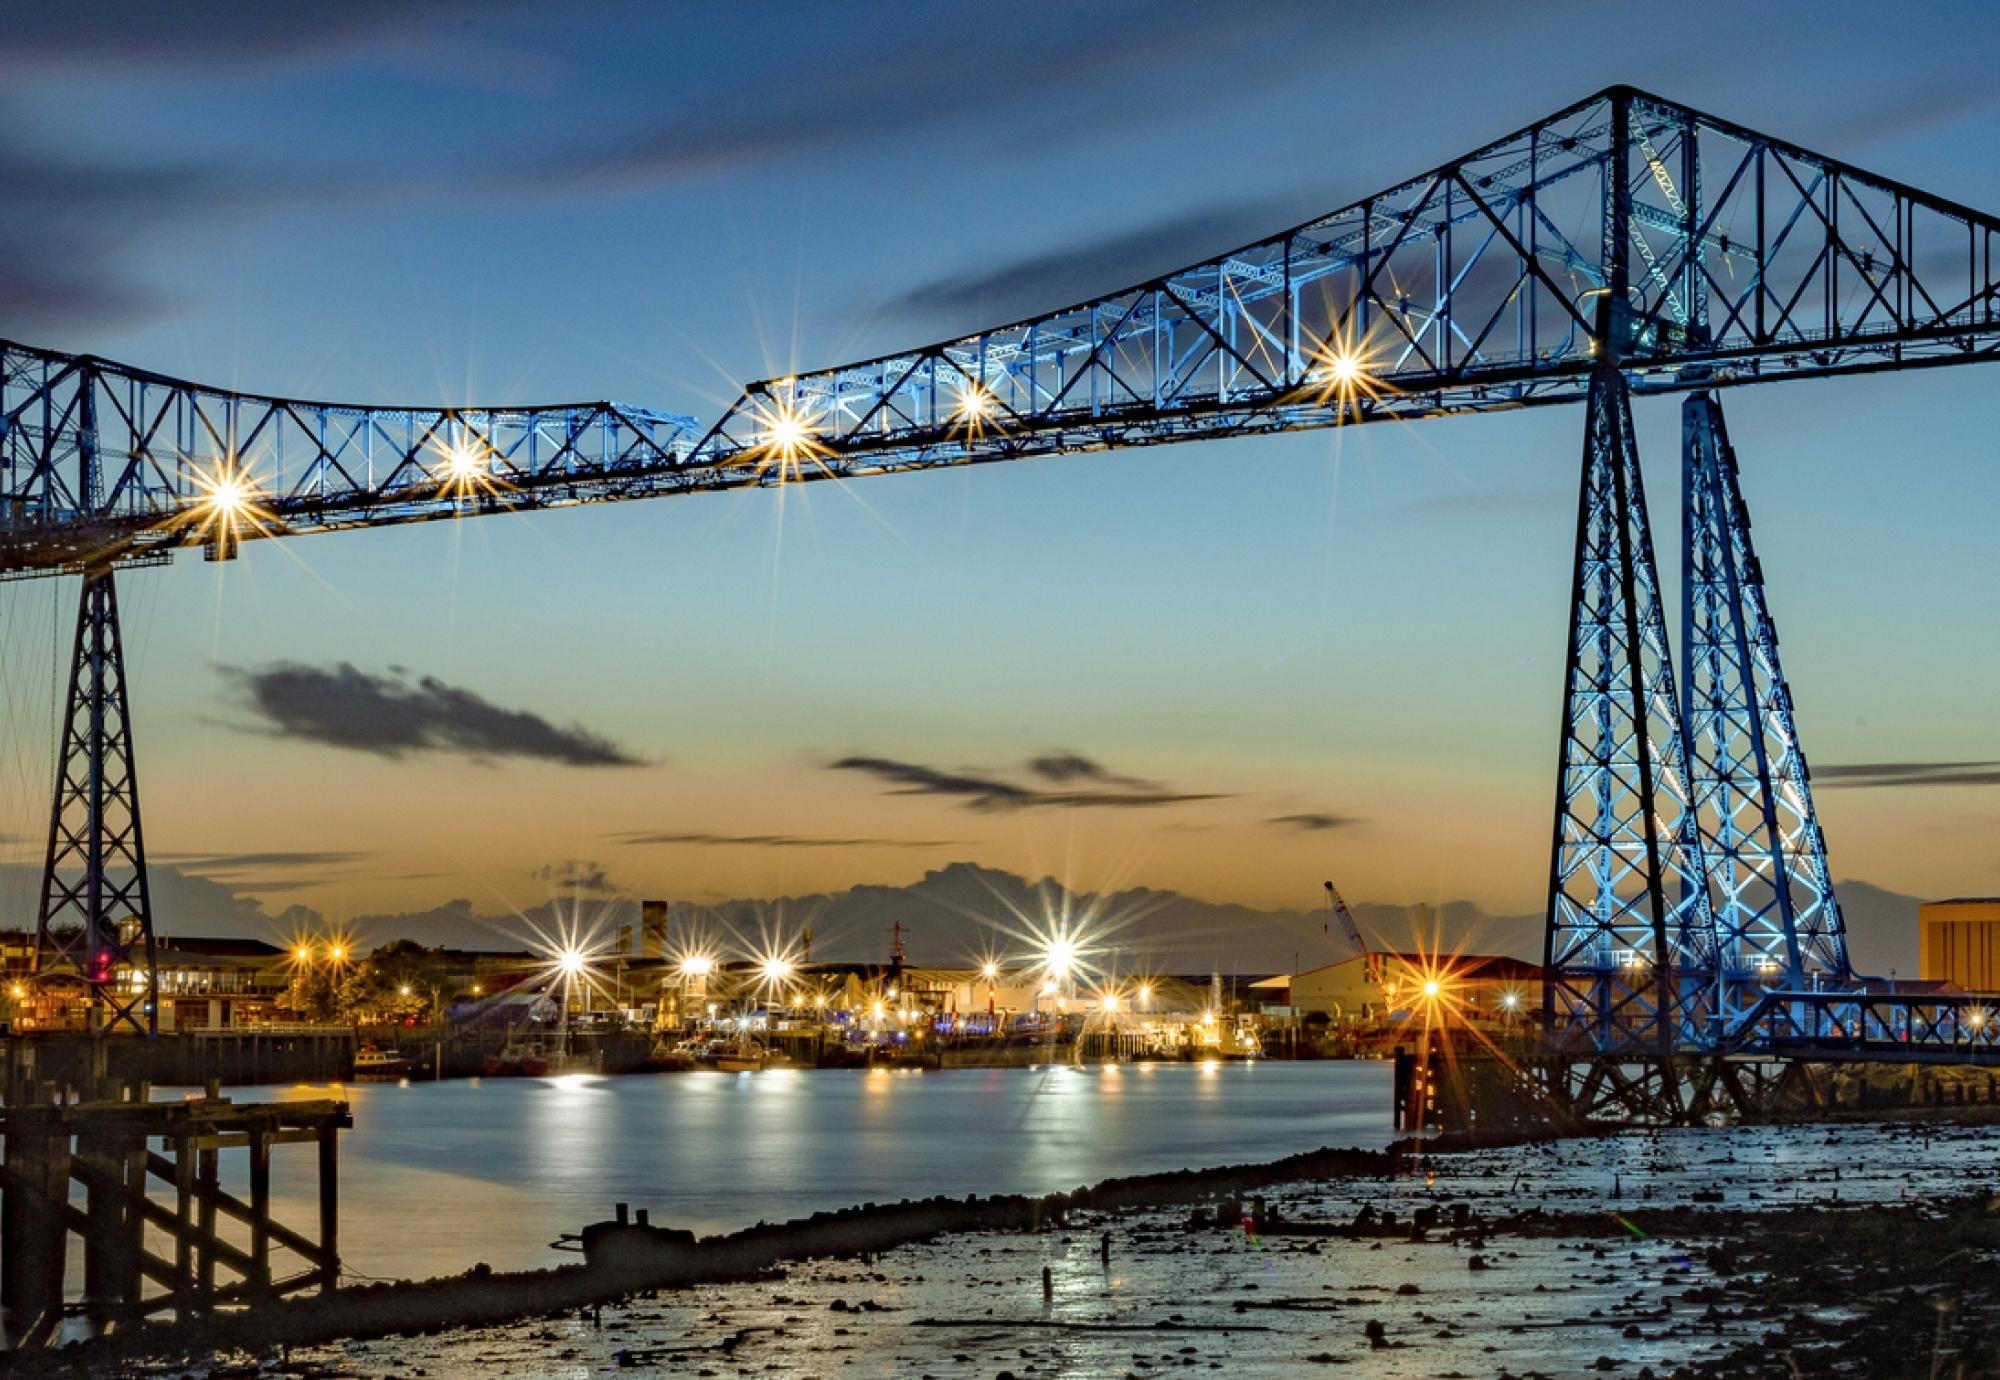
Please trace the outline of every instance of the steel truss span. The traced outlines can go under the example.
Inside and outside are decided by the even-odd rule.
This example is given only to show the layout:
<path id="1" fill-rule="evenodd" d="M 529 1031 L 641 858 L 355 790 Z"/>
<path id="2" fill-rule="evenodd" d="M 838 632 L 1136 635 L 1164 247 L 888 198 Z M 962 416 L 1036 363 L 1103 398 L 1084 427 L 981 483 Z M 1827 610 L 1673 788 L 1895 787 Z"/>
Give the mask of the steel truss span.
<path id="1" fill-rule="evenodd" d="M 1615 356 L 1634 390 L 1674 390 L 1989 359 L 2000 349 L 2000 220 L 1652 95 L 1615 87 L 1397 186 L 1248 246 L 1088 302 L 917 350 L 753 385 L 706 431 L 688 416 L 603 402 L 543 407 L 391 407 L 313 402 L 206 387 L 92 357 L 0 344 L 0 575 L 76 570 L 106 557 L 129 562 L 191 544 L 222 554 L 249 538 L 976 463 L 1115 447 L 1584 400 L 1595 363 Z"/>
<path id="2" fill-rule="evenodd" d="M 604 402 L 543 407 L 398 407 L 312 402 L 217 389 L 90 357 L 0 343 L 0 579 L 83 572 L 88 593 L 72 684 L 72 729 L 58 786 L 37 961 L 100 977 L 106 952 L 151 953 L 145 894 L 120 889 L 142 857 L 110 572 L 196 545 L 227 559 L 244 540 L 714 490 L 913 471 L 1100 449 L 1571 402 L 1587 405 L 1551 861 L 1545 1011 L 1554 1053 L 1667 1087 L 1682 1053 L 1881 1058 L 1916 1043 L 1932 1058 L 1990 1054 L 1989 1008 L 1885 993 L 1853 971 L 1718 390 L 1748 383 L 1988 361 L 2000 354 L 2000 219 L 1643 92 L 1617 86 L 1388 190 L 1248 246 L 1065 309 L 915 350 L 749 386 L 711 427 L 683 415 Z M 1633 393 L 1684 392 L 1682 661 L 1674 660 L 1632 428 Z M 129 986 L 99 998 L 130 1025 L 142 1010 Z"/>

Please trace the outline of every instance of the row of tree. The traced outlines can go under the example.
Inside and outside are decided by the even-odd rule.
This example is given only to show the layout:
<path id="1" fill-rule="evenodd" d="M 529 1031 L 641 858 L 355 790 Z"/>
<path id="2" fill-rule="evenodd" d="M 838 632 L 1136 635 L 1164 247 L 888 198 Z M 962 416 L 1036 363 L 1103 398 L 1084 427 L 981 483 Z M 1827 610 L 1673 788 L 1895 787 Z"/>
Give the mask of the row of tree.
<path id="1" fill-rule="evenodd" d="M 447 973 L 443 952 L 406 939 L 379 947 L 362 960 L 347 966 L 315 965 L 301 970 L 291 984 L 287 998 L 288 1007 L 311 1021 L 395 1022 L 432 1020 L 452 994 L 446 990 Z"/>

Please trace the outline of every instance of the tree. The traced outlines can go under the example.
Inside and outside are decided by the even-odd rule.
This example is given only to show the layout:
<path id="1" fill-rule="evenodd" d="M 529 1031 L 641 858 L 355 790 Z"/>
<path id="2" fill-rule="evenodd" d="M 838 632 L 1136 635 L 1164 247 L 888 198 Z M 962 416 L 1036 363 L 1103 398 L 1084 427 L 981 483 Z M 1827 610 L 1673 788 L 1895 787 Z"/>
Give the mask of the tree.
<path id="1" fill-rule="evenodd" d="M 286 1008 L 311 1021 L 327 1021 L 333 1019 L 337 1011 L 338 993 L 335 971 L 329 964 L 301 966 L 287 991 L 284 1003 Z"/>
<path id="2" fill-rule="evenodd" d="M 358 1021 L 396 1022 L 429 1019 L 445 983 L 445 968 L 442 950 L 428 949 L 412 940 L 404 939 L 376 948 L 340 985 L 337 1004 L 341 1013 Z"/>

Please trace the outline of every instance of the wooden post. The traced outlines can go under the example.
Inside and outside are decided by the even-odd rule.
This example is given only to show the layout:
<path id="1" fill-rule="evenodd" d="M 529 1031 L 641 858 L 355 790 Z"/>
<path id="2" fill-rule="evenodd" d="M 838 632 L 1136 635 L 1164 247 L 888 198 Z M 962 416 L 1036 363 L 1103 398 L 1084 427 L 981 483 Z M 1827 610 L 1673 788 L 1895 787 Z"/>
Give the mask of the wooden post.
<path id="1" fill-rule="evenodd" d="M 267 1125 L 252 1125 L 248 1132 L 250 1193 L 252 1214 L 251 1229 L 251 1273 L 248 1282 L 251 1292 L 260 1292 L 268 1288 L 271 1280 L 270 1263 L 270 1147 Z"/>
<path id="2" fill-rule="evenodd" d="M 197 1181 L 199 1189 L 198 1226 L 201 1245 L 198 1255 L 197 1291 L 204 1300 L 212 1297 L 215 1286 L 216 1255 L 212 1243 L 216 1240 L 217 1214 L 215 1195 L 219 1190 L 219 1154 L 215 1148 L 205 1147 L 197 1150 Z"/>
<path id="3" fill-rule="evenodd" d="M 320 1286 L 323 1292 L 329 1292 L 338 1287 L 339 1267 L 337 1232 L 338 1189 L 337 1126 L 323 1123 L 318 1132 L 319 1203 L 320 1214 L 319 1241 L 321 1253 Z"/>
<path id="4" fill-rule="evenodd" d="M 146 1139 L 142 1136 L 128 1143 L 121 1157 L 125 1190 L 124 1207 L 125 1211 L 120 1256 L 121 1277 L 118 1282 L 121 1303 L 135 1316 L 144 1298 L 144 1277 L 142 1265 L 145 1253 L 148 1198 L 148 1155 Z"/>
<path id="5" fill-rule="evenodd" d="M 79 1167 L 89 1175 L 85 1185 L 87 1226 L 84 1242 L 83 1302 L 92 1323 L 100 1328 L 115 1315 L 115 1301 L 121 1289 L 122 1275 L 119 1259 L 124 1204 L 109 1180 L 123 1180 L 123 1159 L 106 1154 L 102 1136 L 78 1132 L 75 1158 Z"/>
<path id="6" fill-rule="evenodd" d="M 177 1313 L 182 1319 L 192 1315 L 196 1293 L 196 1282 L 194 1268 L 193 1220 L 196 1156 L 187 1124 L 184 1119 L 174 1139 L 175 1201 L 176 1238 L 175 1245 L 175 1288 Z"/>
<path id="7" fill-rule="evenodd" d="M 16 1347 L 36 1344 L 54 1331 L 60 1320 L 67 1250 L 63 1205 L 67 1202 L 71 1165 L 69 1134 L 48 1111 L 15 1109 L 8 1114 L 5 1149 L 6 1187 L 0 1217 L 4 1219 L 5 1252 L 0 1252 L 0 1310 L 8 1342 Z"/>

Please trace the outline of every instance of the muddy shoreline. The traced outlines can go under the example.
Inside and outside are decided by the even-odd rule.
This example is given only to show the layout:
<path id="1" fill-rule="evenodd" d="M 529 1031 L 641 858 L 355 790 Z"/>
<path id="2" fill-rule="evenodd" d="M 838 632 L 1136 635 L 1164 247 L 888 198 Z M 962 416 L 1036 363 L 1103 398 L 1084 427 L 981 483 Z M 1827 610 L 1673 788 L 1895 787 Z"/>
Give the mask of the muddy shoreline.
<path id="1" fill-rule="evenodd" d="M 185 1321 L 154 1322 L 43 1353 L 15 1353 L 0 1365 L 7 1375 L 99 1374 L 109 1367 L 146 1360 L 193 1359 L 228 1351 L 254 1353 L 325 1342 L 483 1326 L 603 1305 L 641 1292 L 749 1279 L 791 1260 L 871 1256 L 949 1234 L 973 1232 L 1028 1233 L 1061 1228 L 1075 1211 L 1113 1212 L 1239 1197 L 1259 1189 L 1300 1179 L 1396 1175 L 1413 1156 L 1548 1137 L 1465 1137 L 1400 1142 L 1383 1152 L 1326 1148 L 1267 1162 L 1109 1179 L 1068 1193 L 912 1200 L 882 1206 L 873 1203 L 706 1238 L 652 1256 L 520 1272 L 496 1272 L 479 1267 L 457 1276 L 414 1282 L 365 1284 L 310 1298 L 281 1300 Z"/>
<path id="2" fill-rule="evenodd" d="M 1404 1142 L 1386 1152 L 1322 1150 L 1261 1164 L 1114 1179 L 1070 1193 L 870 1205 L 708 1238 L 647 1260 L 347 1289 L 333 1296 L 149 1327 L 15 1362 L 9 1374 L 236 1373 L 224 1358 L 252 1357 L 269 1374 L 571 1374 L 581 1361 L 695 1376 L 756 1369 L 779 1375 L 856 1375 L 1151 1374 L 1167 1364 L 1276 1375 L 1357 1361 L 1369 1375 L 1931 1376 L 1995 1374 L 2000 1211 L 1957 1173 L 1906 1190 L 1904 1164 L 1970 1162 L 1993 1142 L 1981 1116 L 1885 1125 L 1818 1125 L 1753 1132 Z M 1788 1202 L 1769 1202 L 1770 1170 L 1805 1158 Z M 1221 1268 L 1235 1283 L 1199 1283 Z"/>

